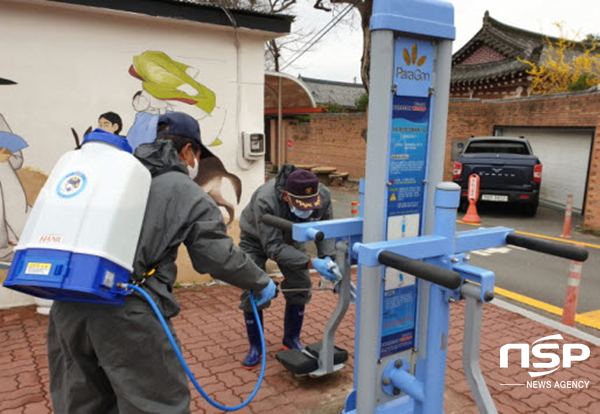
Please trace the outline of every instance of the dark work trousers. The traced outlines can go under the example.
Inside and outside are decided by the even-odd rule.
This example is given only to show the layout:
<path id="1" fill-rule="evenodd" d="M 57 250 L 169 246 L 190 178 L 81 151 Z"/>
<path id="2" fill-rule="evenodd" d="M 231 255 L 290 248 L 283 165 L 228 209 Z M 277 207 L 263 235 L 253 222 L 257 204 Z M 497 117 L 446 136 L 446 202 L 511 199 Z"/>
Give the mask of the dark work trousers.
<path id="1" fill-rule="evenodd" d="M 190 394 L 186 375 L 159 321 L 149 305 L 141 298 L 128 295 L 123 306 L 103 305 L 69 302 L 54 302 L 50 314 L 48 330 L 48 351 L 50 378 L 50 388 L 55 414 L 136 414 L 140 413 L 173 414 L 190 414 Z M 168 327 L 174 332 L 170 322 Z"/>
<path id="2" fill-rule="evenodd" d="M 312 286 L 308 269 L 293 269 L 286 267 L 284 263 L 277 263 L 284 277 L 283 281 L 280 285 L 281 289 L 310 289 Z M 242 238 L 239 244 L 240 249 L 250 256 L 255 263 L 262 269 L 265 270 L 265 265 L 267 258 L 261 246 L 251 241 L 246 240 Z M 294 305 L 305 305 L 311 300 L 311 292 L 309 290 L 302 292 L 287 292 L 283 293 L 287 304 Z M 249 291 L 245 290 L 241 295 L 241 301 L 239 308 L 246 312 L 252 313 L 252 310 L 249 299 Z M 304 243 L 293 242 L 291 245 L 301 251 L 306 252 Z M 262 305 L 259 309 L 264 309 L 270 307 L 270 301 Z"/>

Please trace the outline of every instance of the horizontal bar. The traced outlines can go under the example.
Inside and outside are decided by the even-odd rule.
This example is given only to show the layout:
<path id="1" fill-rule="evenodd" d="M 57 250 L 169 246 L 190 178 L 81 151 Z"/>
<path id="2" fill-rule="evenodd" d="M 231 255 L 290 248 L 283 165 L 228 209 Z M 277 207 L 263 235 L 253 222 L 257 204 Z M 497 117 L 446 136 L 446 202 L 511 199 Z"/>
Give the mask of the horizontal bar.
<path id="1" fill-rule="evenodd" d="M 493 228 L 482 228 L 475 230 L 464 231 L 456 233 L 455 252 L 457 253 L 461 253 L 494 247 L 504 246 L 506 243 L 506 236 L 514 232 L 514 230 L 506 227 L 495 227 Z"/>
<path id="2" fill-rule="evenodd" d="M 507 244 L 510 244 L 539 252 L 576 261 L 583 262 L 588 259 L 588 251 L 583 248 L 575 246 L 531 237 L 518 234 L 509 234 L 506 238 Z"/>
<path id="3" fill-rule="evenodd" d="M 294 234 L 294 229 L 298 224 L 292 222 L 270 214 L 266 214 L 260 219 L 263 223 L 268 225 L 290 233 Z M 298 240 L 301 241 L 308 241 L 312 240 L 321 241 L 325 238 L 323 232 L 314 229 L 314 226 L 310 226 L 305 229 L 306 240 Z"/>
<path id="4" fill-rule="evenodd" d="M 472 282 L 478 285 L 478 289 L 480 289 L 480 293 L 479 300 L 483 302 L 487 302 L 491 300 L 488 292 L 494 293 L 495 277 L 494 272 L 476 267 L 466 264 L 457 264 L 452 267 L 453 270 L 459 273 L 462 278 L 469 282 Z"/>
<path id="5" fill-rule="evenodd" d="M 476 285 L 471 283 L 465 282 L 461 287 L 461 294 L 466 297 L 470 297 L 474 299 L 478 300 L 482 302 L 489 302 L 493 300 L 494 294 L 493 290 L 483 291 L 482 286 Z"/>
<path id="6" fill-rule="evenodd" d="M 322 233 L 325 239 L 362 235 L 363 227 L 363 222 L 362 218 L 350 218 L 346 219 L 329 220 L 300 223 L 294 223 L 293 230 L 293 239 L 297 241 L 302 242 L 313 240 L 310 236 L 311 229 L 316 230 Z"/>
<path id="7" fill-rule="evenodd" d="M 263 223 L 281 230 L 291 232 L 293 228 L 293 222 L 289 221 L 273 215 L 269 214 L 265 214 L 261 219 Z"/>
<path id="8" fill-rule="evenodd" d="M 386 251 L 382 251 L 378 257 L 380 263 L 398 270 L 404 272 L 408 273 L 414 276 L 450 289 L 455 289 L 459 287 L 462 281 L 459 274 L 450 270 L 440 267 L 418 260 Z"/>
<path id="9" fill-rule="evenodd" d="M 451 241 L 446 237 L 431 235 L 397 240 L 368 243 L 369 244 L 355 243 L 353 246 L 354 253 L 358 254 L 359 264 L 372 267 L 381 265 L 378 259 L 379 253 L 384 250 L 414 259 L 434 258 L 446 254 L 451 248 L 449 244 Z"/>
<path id="10" fill-rule="evenodd" d="M 390 376 L 391 381 L 394 387 L 399 389 L 403 392 L 409 395 L 417 401 L 422 403 L 425 398 L 425 392 L 423 383 L 416 378 L 412 375 L 405 371 L 400 369 L 396 369 L 398 370 L 394 370 Z"/>

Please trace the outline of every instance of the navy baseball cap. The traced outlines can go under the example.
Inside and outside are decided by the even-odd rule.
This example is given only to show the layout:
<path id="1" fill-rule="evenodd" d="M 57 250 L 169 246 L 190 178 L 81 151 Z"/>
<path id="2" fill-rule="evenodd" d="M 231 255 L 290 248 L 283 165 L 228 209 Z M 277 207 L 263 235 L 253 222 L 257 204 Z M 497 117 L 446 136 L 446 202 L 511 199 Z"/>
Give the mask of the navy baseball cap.
<path id="1" fill-rule="evenodd" d="M 285 189 L 290 199 L 291 204 L 300 211 L 312 210 L 321 208 L 322 202 L 319 192 L 319 180 L 312 172 L 305 170 L 299 169 L 294 171 L 286 178 Z"/>
<path id="2" fill-rule="evenodd" d="M 173 135 L 187 138 L 195 140 L 200 144 L 201 150 L 201 159 L 209 157 L 214 157 L 214 155 L 207 147 L 202 144 L 201 137 L 200 128 L 197 120 L 185 113 L 179 112 L 167 112 L 159 117 L 158 124 L 158 128 L 160 131 L 157 134 L 158 137 L 165 135 Z M 166 126 L 166 129 L 160 130 L 162 126 Z"/>

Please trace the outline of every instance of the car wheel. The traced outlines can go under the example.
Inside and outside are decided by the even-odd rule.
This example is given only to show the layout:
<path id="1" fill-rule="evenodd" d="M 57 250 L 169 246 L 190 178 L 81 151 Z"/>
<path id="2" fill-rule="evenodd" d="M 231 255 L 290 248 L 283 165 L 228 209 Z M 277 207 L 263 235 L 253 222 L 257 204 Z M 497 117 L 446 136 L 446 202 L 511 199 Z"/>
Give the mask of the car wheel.
<path id="1" fill-rule="evenodd" d="M 528 204 L 524 205 L 523 210 L 525 215 L 530 217 L 534 217 L 536 215 L 538 207 L 538 203 L 534 203 L 536 204 Z"/>

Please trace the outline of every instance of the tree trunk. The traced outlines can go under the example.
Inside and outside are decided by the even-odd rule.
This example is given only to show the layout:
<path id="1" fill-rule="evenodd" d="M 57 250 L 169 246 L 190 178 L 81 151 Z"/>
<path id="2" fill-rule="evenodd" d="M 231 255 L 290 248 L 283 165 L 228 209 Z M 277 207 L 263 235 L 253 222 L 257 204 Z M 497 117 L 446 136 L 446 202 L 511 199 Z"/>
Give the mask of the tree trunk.
<path id="1" fill-rule="evenodd" d="M 368 94 L 369 93 L 370 85 L 370 55 L 371 43 L 370 20 L 372 14 L 373 0 L 366 0 L 357 7 L 361 16 L 361 25 L 363 32 L 363 52 L 361 60 L 361 77 L 365 88 Z"/>

